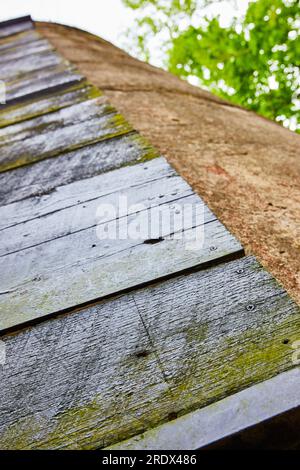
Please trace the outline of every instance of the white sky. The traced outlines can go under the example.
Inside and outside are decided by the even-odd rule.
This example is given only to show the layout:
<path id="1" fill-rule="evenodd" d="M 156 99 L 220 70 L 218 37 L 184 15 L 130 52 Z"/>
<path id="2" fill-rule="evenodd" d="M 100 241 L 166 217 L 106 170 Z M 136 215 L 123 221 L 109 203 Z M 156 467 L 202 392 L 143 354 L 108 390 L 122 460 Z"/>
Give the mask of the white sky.
<path id="1" fill-rule="evenodd" d="M 39 20 L 52 21 L 78 27 L 98 35 L 114 43 L 118 43 L 118 35 L 130 24 L 132 17 L 131 11 L 125 8 L 120 0 L 1 0 L 0 21 L 30 14 L 34 20 Z"/>
<path id="2" fill-rule="evenodd" d="M 98 35 L 120 46 L 119 36 L 132 22 L 133 16 L 133 12 L 124 7 L 121 0 L 1 0 L 0 21 L 17 17 L 29 14 L 36 20 L 52 21 L 78 27 Z M 213 12 L 220 14 L 225 24 L 235 13 L 243 12 L 248 4 L 248 0 L 238 0 L 238 9 L 235 9 L 225 1 L 217 3 L 216 6 L 210 7 Z"/>

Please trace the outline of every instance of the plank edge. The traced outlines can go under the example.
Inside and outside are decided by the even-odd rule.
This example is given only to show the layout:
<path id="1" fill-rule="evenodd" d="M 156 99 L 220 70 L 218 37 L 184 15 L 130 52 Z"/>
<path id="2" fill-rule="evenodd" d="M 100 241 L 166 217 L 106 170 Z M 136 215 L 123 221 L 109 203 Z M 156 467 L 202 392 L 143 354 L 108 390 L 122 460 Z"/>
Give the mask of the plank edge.
<path id="1" fill-rule="evenodd" d="M 294 410 L 300 405 L 300 367 L 295 367 L 287 371 L 243 390 L 212 404 L 182 416 L 174 420 L 126 440 L 105 448 L 105 450 L 173 450 L 189 449 L 193 450 L 202 448 L 275 417 L 283 413 Z"/>

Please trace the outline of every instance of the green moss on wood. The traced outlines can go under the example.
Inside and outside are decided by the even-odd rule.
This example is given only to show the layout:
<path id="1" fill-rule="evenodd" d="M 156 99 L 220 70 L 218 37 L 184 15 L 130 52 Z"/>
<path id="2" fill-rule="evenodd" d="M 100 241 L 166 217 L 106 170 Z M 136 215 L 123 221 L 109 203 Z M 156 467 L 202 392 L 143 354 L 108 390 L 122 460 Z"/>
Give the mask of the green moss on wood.
<path id="1" fill-rule="evenodd" d="M 206 339 L 207 326 L 203 325 L 194 334 L 186 333 L 187 348 L 191 352 L 185 359 L 184 368 L 177 367 L 175 377 L 169 377 L 168 382 L 146 407 L 135 409 L 134 384 L 143 382 L 143 372 L 148 368 L 148 361 L 153 361 L 153 355 L 128 361 L 128 374 L 131 375 L 133 395 L 122 395 L 111 403 L 101 395 L 96 396 L 89 402 L 54 415 L 49 429 L 42 416 L 26 418 L 10 427 L 0 437 L 0 448 L 35 449 L 61 448 L 82 449 L 90 449 L 108 446 L 144 432 L 159 425 L 168 421 L 174 414 L 179 416 L 208 405 L 245 388 L 272 377 L 283 371 L 293 368 L 291 344 L 300 337 L 300 314 L 295 314 L 270 328 L 254 328 L 239 335 L 224 338 L 220 347 L 204 357 L 201 356 L 201 349 Z M 287 338 L 291 341 L 287 344 L 283 341 Z M 164 364 L 161 356 L 160 361 Z"/>
<path id="2" fill-rule="evenodd" d="M 30 119 L 52 113 L 77 103 L 89 100 L 102 96 L 102 92 L 97 88 L 85 81 L 69 87 L 64 90 L 53 93 L 49 92 L 48 96 L 46 96 L 28 100 L 12 105 L 8 105 L 0 111 L 0 128 L 26 121 Z M 36 109 L 35 106 L 45 101 L 45 109 Z M 66 98 L 66 102 L 60 102 L 61 98 L 65 96 Z M 67 99 L 68 95 L 75 95 L 72 99 Z"/>

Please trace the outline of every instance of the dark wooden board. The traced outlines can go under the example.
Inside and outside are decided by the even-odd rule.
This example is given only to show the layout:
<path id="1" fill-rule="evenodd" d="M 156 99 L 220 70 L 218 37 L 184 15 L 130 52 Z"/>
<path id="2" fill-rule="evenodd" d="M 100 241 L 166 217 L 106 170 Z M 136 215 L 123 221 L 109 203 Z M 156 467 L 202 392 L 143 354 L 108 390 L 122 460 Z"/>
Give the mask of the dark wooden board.
<path id="1" fill-rule="evenodd" d="M 268 379 L 263 381 L 224 398 L 217 402 L 183 415 L 170 421 L 129 439 L 108 447 L 104 450 L 158 450 L 162 451 L 173 450 L 193 450 L 197 449 L 210 450 L 235 450 L 239 449 L 268 450 L 292 450 L 299 449 L 300 403 L 300 370 L 297 366 Z"/>
<path id="2" fill-rule="evenodd" d="M 264 380 L 292 367 L 290 344 L 299 337 L 300 316 L 299 309 L 277 283 L 251 256 L 193 273 L 177 277 L 57 318 L 49 320 L 20 332 L 2 337 L 6 347 L 6 362 L 0 369 L 0 445 L 1 449 L 46 448 L 65 448 L 78 449 L 104 447 L 128 438 L 194 409 L 198 409 L 260 381 Z"/>

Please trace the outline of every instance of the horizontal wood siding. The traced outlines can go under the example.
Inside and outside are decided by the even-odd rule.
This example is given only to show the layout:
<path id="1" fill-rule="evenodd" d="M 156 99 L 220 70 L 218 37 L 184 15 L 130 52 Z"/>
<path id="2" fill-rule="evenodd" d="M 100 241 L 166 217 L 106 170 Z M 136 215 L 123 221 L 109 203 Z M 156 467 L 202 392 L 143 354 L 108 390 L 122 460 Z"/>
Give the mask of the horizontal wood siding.
<path id="1" fill-rule="evenodd" d="M 290 345 L 299 335 L 299 309 L 273 279 L 251 256 L 187 275 L 183 275 L 98 304 L 92 307 L 41 323 L 16 334 L 2 337 L 6 345 L 7 362 L 0 371 L 0 448 L 94 448 L 106 446 L 142 432 L 193 409 L 205 406 L 239 390 L 293 367 L 291 356 L 293 351 Z M 287 338 L 291 343 L 283 344 Z"/>
<path id="2" fill-rule="evenodd" d="M 47 158 L 55 156 L 65 151 L 70 151 L 92 143 L 98 142 L 106 138 L 118 136 L 132 131 L 130 125 L 111 106 L 104 104 L 102 97 L 83 102 L 52 113 L 0 129 L 0 172 Z"/>
<path id="3" fill-rule="evenodd" d="M 82 147 L 81 149 L 61 154 L 53 158 L 42 160 L 32 165 L 28 165 L 16 168 L 12 171 L 0 172 L 0 202 L 4 205 L 30 197 L 47 196 L 61 186 L 69 183 L 94 176 L 116 168 L 136 162 L 152 159 L 158 155 L 139 134 L 133 132 L 117 138 L 102 141 L 96 144 Z"/>

